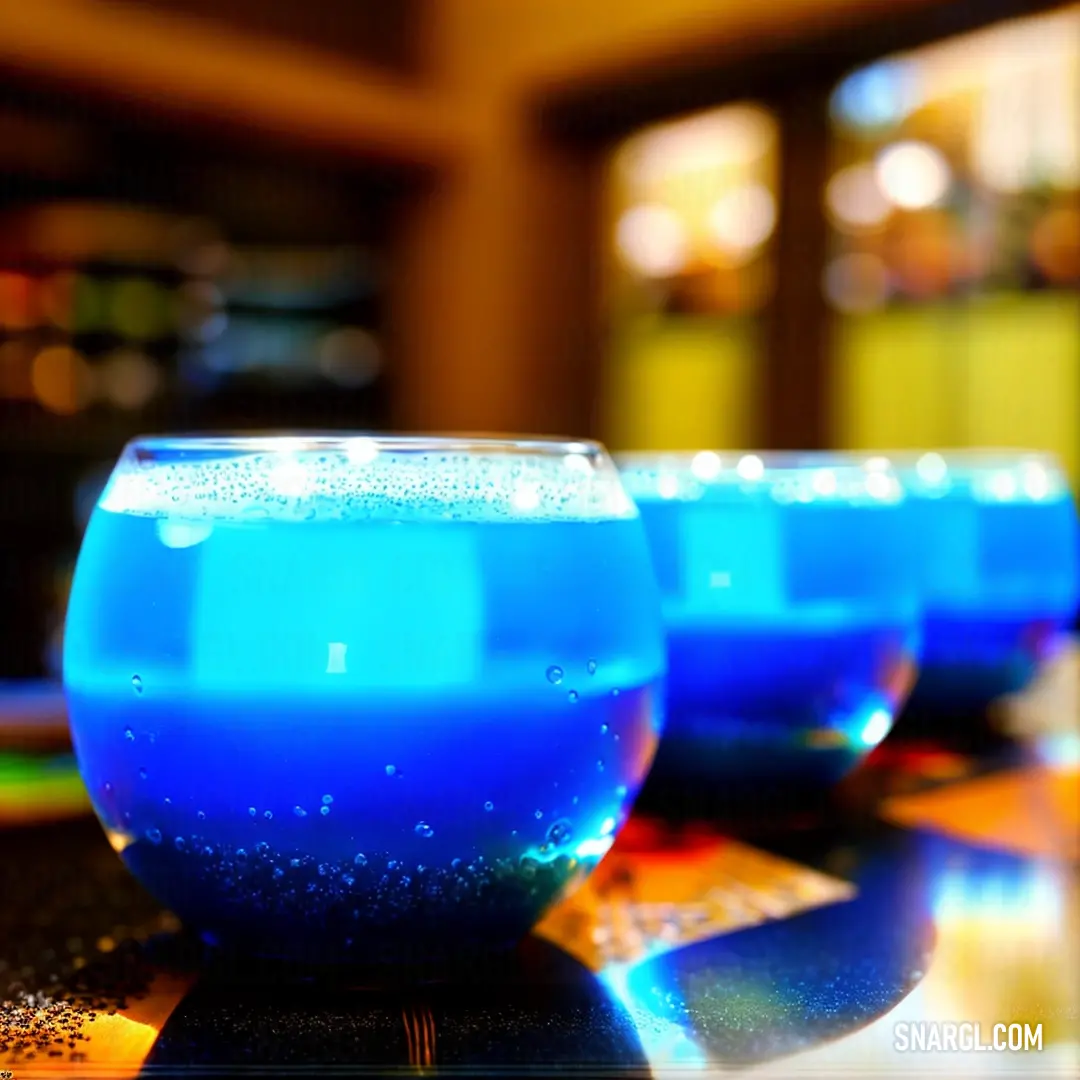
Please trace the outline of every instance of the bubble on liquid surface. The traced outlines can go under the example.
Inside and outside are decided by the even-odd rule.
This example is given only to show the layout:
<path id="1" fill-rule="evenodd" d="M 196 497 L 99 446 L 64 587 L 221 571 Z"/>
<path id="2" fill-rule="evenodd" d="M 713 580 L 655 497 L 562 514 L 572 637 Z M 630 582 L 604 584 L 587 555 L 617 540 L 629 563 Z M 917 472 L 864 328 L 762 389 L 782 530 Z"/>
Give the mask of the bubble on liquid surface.
<path id="1" fill-rule="evenodd" d="M 269 809 L 263 812 L 264 819 L 268 821 L 273 819 L 273 812 Z"/>
<path id="2" fill-rule="evenodd" d="M 555 846 L 562 846 L 569 842 L 573 835 L 573 828 L 571 822 L 565 818 L 557 821 L 550 826 L 547 832 L 547 839 L 549 843 Z"/>
<path id="3" fill-rule="evenodd" d="M 596 765 L 598 772 L 603 772 L 605 768 L 605 764 L 603 759 L 598 759 Z"/>
<path id="4" fill-rule="evenodd" d="M 236 443 L 247 452 L 210 460 L 159 461 L 113 475 L 98 504 L 105 510 L 183 523 L 187 532 L 214 520 L 387 520 L 391 521 L 464 520 L 564 520 L 589 521 L 636 518 L 637 511 L 610 465 L 585 447 L 567 455 L 554 443 L 552 452 L 522 454 L 494 445 L 468 453 L 454 447 L 424 449 L 374 441 L 358 457 L 344 440 L 323 447 L 286 447 L 278 441 Z M 593 467 L 571 467 L 568 462 L 581 460 Z"/>
<path id="5" fill-rule="evenodd" d="M 279 880 L 284 877 L 285 871 L 280 867 L 275 867 L 272 873 L 273 880 Z"/>
<path id="6" fill-rule="evenodd" d="M 206 812 L 200 809 L 197 813 L 197 819 L 201 821 L 206 819 Z"/>
<path id="7" fill-rule="evenodd" d="M 586 665 L 586 669 L 589 675 L 593 675 L 596 673 L 598 665 L 596 659 L 589 659 Z"/>
<path id="8" fill-rule="evenodd" d="M 609 731 L 609 724 L 603 723 L 600 727 L 600 733 L 605 736 Z"/>
<path id="9" fill-rule="evenodd" d="M 324 804 L 320 809 L 320 813 L 323 817 L 329 815 L 330 811 L 330 807 Z"/>
<path id="10" fill-rule="evenodd" d="M 142 694 L 143 690 L 143 681 L 140 675 L 136 674 L 132 676 L 131 683 L 133 691 L 137 694 Z"/>
<path id="11" fill-rule="evenodd" d="M 322 796 L 321 802 L 325 806 L 329 806 L 334 802 L 332 795 L 326 794 Z"/>
<path id="12" fill-rule="evenodd" d="M 568 699 L 571 704 L 575 703 L 579 700 L 579 696 L 576 690 L 570 690 L 568 693 Z"/>
<path id="13" fill-rule="evenodd" d="M 246 862 L 248 855 L 245 848 L 238 848 L 235 853 L 235 857 L 236 861 L 242 863 Z"/>
<path id="14" fill-rule="evenodd" d="M 270 849 L 269 844 L 265 841 L 260 841 L 255 846 L 255 852 L 260 855 L 265 855 Z"/>
<path id="15" fill-rule="evenodd" d="M 253 806 L 248 808 L 248 813 L 250 817 L 254 818 L 257 814 L 257 809 Z"/>
<path id="16" fill-rule="evenodd" d="M 537 809 L 534 814 L 534 817 L 538 820 L 542 819 L 543 815 L 543 811 L 541 809 Z"/>
<path id="17" fill-rule="evenodd" d="M 174 846 L 177 851 L 184 851 L 186 847 L 186 842 L 183 836 L 177 836 L 174 840 Z"/>
<path id="18" fill-rule="evenodd" d="M 387 764 L 385 767 L 385 773 L 387 777 L 392 777 L 396 775 L 397 771 L 396 766 L 392 764 Z"/>
<path id="19" fill-rule="evenodd" d="M 489 812 L 494 810 L 494 803 L 489 800 L 484 803 L 484 809 Z"/>
<path id="20" fill-rule="evenodd" d="M 133 730 L 129 727 L 124 729 L 124 736 L 127 741 L 135 741 L 135 734 Z"/>
<path id="21" fill-rule="evenodd" d="M 317 869 L 319 876 L 326 876 L 330 871 L 330 865 L 327 863 L 320 863 Z"/>
<path id="22" fill-rule="evenodd" d="M 355 856 L 353 861 L 355 865 L 360 866 L 366 866 L 368 861 L 366 855 L 363 853 L 359 853 Z"/>
<path id="23" fill-rule="evenodd" d="M 293 809 L 294 815 L 299 818 L 303 818 L 307 816 L 307 813 L 302 806 L 296 805 Z"/>
<path id="24" fill-rule="evenodd" d="M 301 865 L 301 860 L 298 858 L 292 858 L 290 861 L 290 866 L 293 868 L 299 868 Z"/>
<path id="25" fill-rule="evenodd" d="M 156 845 L 161 843 L 162 839 L 162 834 L 159 828 L 147 828 L 145 832 L 146 838 L 152 843 Z"/>
<path id="26" fill-rule="evenodd" d="M 558 685 L 562 682 L 564 675 L 563 669 L 555 664 L 547 668 L 546 673 L 546 677 L 549 682 L 554 685 Z"/>
<path id="27" fill-rule="evenodd" d="M 139 767 L 138 774 L 141 780 L 146 780 L 148 776 L 148 770 L 144 767 Z"/>
<path id="28" fill-rule="evenodd" d="M 419 836 L 425 838 L 430 838 L 434 836 L 435 830 L 427 823 L 423 821 L 418 821 L 414 828 L 414 832 Z"/>

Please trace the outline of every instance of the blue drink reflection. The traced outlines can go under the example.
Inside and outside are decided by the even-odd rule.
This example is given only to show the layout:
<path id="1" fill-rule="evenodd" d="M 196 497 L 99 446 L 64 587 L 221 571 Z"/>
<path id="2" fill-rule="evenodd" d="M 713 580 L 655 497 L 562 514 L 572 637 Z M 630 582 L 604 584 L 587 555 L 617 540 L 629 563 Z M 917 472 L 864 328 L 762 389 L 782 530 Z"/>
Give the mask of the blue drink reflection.
<path id="1" fill-rule="evenodd" d="M 900 528 L 904 492 L 886 463 L 871 461 L 867 467 L 825 457 L 765 460 L 755 455 L 722 457 L 705 451 L 692 457 L 627 457 L 621 461 L 625 483 L 641 508 L 663 594 L 669 653 L 668 712 L 665 737 L 654 772 L 657 777 L 695 779 L 722 792 L 768 780 L 798 779 L 827 784 L 842 775 L 887 734 L 913 677 L 919 617 L 909 546 Z"/>
<path id="2" fill-rule="evenodd" d="M 319 439 L 147 440 L 128 447 L 93 514 L 80 555 L 67 622 L 65 672 L 75 746 L 97 813 L 129 866 L 158 897 L 208 937 L 265 954 L 316 960 L 418 960 L 452 945 L 508 944 L 525 934 L 547 906 L 606 852 L 650 763 L 658 734 L 664 657 L 658 600 L 641 523 L 606 455 L 593 444 Z"/>
<path id="3" fill-rule="evenodd" d="M 1074 616 L 1078 603 L 1080 543 L 1076 512 L 1064 475 L 1052 460 L 1033 455 L 959 451 L 895 459 L 908 491 L 905 531 L 917 553 L 925 601 L 925 648 L 921 674 L 913 705 L 982 709 L 994 698 L 1023 689 Z"/>

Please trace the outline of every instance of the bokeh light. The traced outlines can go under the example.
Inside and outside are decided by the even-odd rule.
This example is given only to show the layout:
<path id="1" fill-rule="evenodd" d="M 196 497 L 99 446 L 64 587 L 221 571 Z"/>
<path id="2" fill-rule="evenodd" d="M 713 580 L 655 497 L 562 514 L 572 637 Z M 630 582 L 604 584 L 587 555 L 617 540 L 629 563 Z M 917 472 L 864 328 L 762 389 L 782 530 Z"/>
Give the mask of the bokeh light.
<path id="1" fill-rule="evenodd" d="M 167 333 L 170 328 L 169 307 L 165 291 L 152 280 L 144 278 L 130 278 L 117 281 L 111 286 L 109 294 L 109 317 L 113 329 L 123 337 L 137 341 L 153 339 Z"/>
<path id="2" fill-rule="evenodd" d="M 895 206 L 907 210 L 924 209 L 938 204 L 947 195 L 951 182 L 951 170 L 943 154 L 934 147 L 924 142 L 909 140 L 888 145 L 878 155 L 875 162 L 875 175 L 883 193 Z"/>
<path id="3" fill-rule="evenodd" d="M 763 184 L 747 184 L 735 188 L 717 200 L 709 214 L 709 225 L 711 237 L 724 252 L 736 258 L 742 258 L 750 255 L 768 240 L 773 232 L 776 222 L 776 205 L 772 194 Z"/>
<path id="4" fill-rule="evenodd" d="M 30 374 L 31 385 L 35 397 L 43 407 L 52 412 L 64 415 L 75 413 L 84 408 L 93 399 L 95 385 L 94 374 L 81 354 L 71 347 L 57 345 L 44 348 L 33 359 Z"/>
<path id="5" fill-rule="evenodd" d="M 159 390 L 161 383 L 161 371 L 147 355 L 133 349 L 119 349 L 109 354 L 100 364 L 97 373 L 99 391 L 102 397 L 118 408 L 133 411 L 143 408 Z"/>
<path id="6" fill-rule="evenodd" d="M 876 171 L 872 164 L 861 163 L 839 170 L 828 182 L 825 196 L 827 209 L 835 225 L 845 231 L 874 229 L 882 225 L 892 212 L 892 206 L 879 185 Z"/>
<path id="7" fill-rule="evenodd" d="M 665 206 L 655 204 L 634 207 L 627 211 L 618 222 L 616 233 L 617 248 L 627 265 L 642 276 L 657 278 L 675 276 L 686 264 L 689 253 L 686 231 L 679 217 Z"/>
<path id="8" fill-rule="evenodd" d="M 175 325 L 189 341 L 204 344 L 219 338 L 228 326 L 228 318 L 224 308 L 224 298 L 220 289 L 209 281 L 191 281 L 184 284 L 175 294 L 173 302 Z"/>
<path id="9" fill-rule="evenodd" d="M 852 253 L 837 257 L 828 264 L 824 272 L 823 283 L 824 293 L 831 305 L 841 312 L 855 314 L 866 313 L 881 307 L 887 301 L 890 291 L 890 276 L 888 268 L 881 257 L 870 253 Z"/>
<path id="10" fill-rule="evenodd" d="M 902 61 L 884 61 L 854 72 L 841 83 L 833 95 L 831 110 L 835 119 L 845 125 L 865 129 L 879 129 L 897 126 L 919 105 L 918 84 L 918 67 Z"/>
<path id="11" fill-rule="evenodd" d="M 378 342 L 372 334 L 360 328 L 346 327 L 333 331 L 325 336 L 319 347 L 319 368 L 326 377 L 341 386 L 352 389 L 360 388 L 369 384 L 378 376 L 382 366 L 382 353 Z"/>

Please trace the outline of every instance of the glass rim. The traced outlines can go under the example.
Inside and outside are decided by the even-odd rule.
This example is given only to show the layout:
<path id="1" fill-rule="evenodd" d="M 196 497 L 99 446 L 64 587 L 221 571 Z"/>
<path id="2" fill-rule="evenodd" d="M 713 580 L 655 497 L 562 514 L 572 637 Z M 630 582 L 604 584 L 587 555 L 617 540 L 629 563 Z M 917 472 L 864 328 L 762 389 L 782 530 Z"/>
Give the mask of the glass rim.
<path id="1" fill-rule="evenodd" d="M 303 431 L 270 430 L 243 432 L 200 432 L 169 434 L 145 434 L 128 439 L 121 456 L 153 456 L 192 452 L 251 453 L 255 454 L 280 453 L 344 452 L 361 445 L 380 452 L 410 454 L 447 453 L 527 455 L 556 457 L 570 455 L 603 458 L 608 456 L 606 448 L 597 440 L 552 436 L 507 434 L 480 432 L 390 433 L 358 430 Z"/>

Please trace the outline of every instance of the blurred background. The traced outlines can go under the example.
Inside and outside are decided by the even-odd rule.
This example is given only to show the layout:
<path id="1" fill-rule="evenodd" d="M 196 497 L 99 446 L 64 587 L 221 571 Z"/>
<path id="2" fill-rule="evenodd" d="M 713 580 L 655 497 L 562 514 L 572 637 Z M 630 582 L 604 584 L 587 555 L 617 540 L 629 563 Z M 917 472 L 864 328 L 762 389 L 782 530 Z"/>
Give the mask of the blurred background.
<path id="1" fill-rule="evenodd" d="M 59 675 L 60 628 L 80 532 L 111 463 L 128 437 L 148 431 L 287 427 L 528 431 L 599 437 L 615 449 L 1017 446 L 1053 451 L 1080 480 L 1080 5 L 998 0 L 773 0 L 321 0 L 39 0 L 0 6 L 0 675 L 6 712 L 31 724 L 51 707 L 15 688 Z"/>

